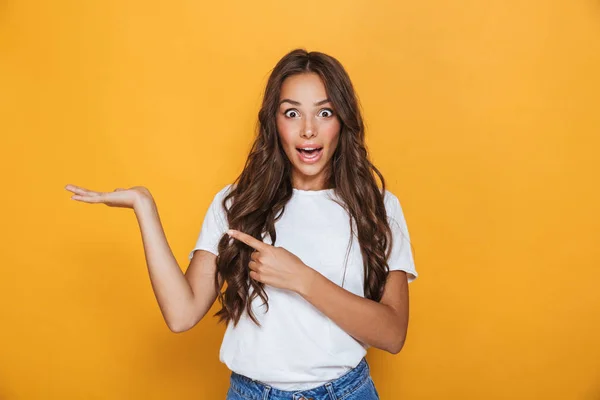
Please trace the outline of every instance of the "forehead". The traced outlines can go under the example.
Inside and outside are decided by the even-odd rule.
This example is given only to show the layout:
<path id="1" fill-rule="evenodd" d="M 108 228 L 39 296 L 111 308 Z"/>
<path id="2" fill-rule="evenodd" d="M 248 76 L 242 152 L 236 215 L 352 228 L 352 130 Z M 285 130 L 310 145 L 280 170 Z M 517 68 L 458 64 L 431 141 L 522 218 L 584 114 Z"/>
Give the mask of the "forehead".
<path id="1" fill-rule="evenodd" d="M 322 80 L 316 73 L 306 73 L 304 74 L 297 74 L 286 78 L 281 86 L 280 99 L 286 98 L 301 102 L 302 103 L 309 102 L 313 103 L 327 98 L 326 90 Z"/>

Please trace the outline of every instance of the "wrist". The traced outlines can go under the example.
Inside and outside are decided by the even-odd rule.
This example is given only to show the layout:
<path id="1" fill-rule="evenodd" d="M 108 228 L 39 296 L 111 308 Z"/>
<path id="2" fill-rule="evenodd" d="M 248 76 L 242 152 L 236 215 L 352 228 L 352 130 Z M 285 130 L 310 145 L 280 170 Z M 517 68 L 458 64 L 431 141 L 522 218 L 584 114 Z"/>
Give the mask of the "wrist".
<path id="1" fill-rule="evenodd" d="M 321 274 L 315 270 L 307 266 L 305 271 L 303 275 L 299 281 L 299 285 L 296 291 L 300 295 L 305 298 L 310 296 L 312 292 L 316 289 Z"/>
<path id="2" fill-rule="evenodd" d="M 155 208 L 155 205 L 153 197 L 144 195 L 143 194 L 139 194 L 134 202 L 133 208 L 136 213 L 138 212 L 142 212 L 146 210 L 151 209 L 150 210 Z"/>

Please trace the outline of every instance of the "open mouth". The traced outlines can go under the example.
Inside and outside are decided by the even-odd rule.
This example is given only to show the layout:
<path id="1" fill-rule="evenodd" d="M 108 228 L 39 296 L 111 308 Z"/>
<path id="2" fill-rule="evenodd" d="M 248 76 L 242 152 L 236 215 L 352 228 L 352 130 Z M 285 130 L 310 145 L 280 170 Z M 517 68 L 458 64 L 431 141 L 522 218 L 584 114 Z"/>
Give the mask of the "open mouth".
<path id="1" fill-rule="evenodd" d="M 324 147 L 312 147 L 308 148 L 296 148 L 301 157 L 302 158 L 306 160 L 312 160 L 316 159 L 321 155 L 323 148 Z"/>

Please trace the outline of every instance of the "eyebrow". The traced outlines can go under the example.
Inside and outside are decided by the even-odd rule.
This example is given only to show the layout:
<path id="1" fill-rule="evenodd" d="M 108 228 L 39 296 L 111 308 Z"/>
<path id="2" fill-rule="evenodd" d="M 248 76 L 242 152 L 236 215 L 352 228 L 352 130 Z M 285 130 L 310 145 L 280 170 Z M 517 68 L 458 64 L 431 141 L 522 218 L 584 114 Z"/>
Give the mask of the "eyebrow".
<path id="1" fill-rule="evenodd" d="M 286 99 L 281 100 L 279 104 L 281 105 L 282 104 L 285 102 L 289 103 L 293 105 L 300 106 L 301 104 L 300 102 L 285 98 Z M 327 99 L 322 100 L 315 103 L 314 104 L 315 106 L 319 106 L 330 102 L 330 99 L 327 98 Z"/>

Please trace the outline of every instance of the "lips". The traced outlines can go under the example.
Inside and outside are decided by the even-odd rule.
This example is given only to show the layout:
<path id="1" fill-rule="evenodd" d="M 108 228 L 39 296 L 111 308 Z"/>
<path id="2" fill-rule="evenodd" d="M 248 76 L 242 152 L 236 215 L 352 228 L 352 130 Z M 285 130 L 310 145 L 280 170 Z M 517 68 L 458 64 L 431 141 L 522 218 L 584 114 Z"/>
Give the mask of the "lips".
<path id="1" fill-rule="evenodd" d="M 321 157 L 323 152 L 323 147 L 317 146 L 307 146 L 301 147 L 296 148 L 298 154 L 301 161 L 305 163 L 314 163 L 318 161 Z"/>

